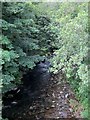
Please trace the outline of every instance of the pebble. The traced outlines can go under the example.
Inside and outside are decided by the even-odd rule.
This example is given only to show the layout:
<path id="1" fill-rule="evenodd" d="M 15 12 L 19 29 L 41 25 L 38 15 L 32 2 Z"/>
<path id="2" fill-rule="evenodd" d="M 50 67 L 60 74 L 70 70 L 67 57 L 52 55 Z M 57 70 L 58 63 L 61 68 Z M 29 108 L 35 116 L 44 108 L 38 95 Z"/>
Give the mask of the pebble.
<path id="1" fill-rule="evenodd" d="M 54 105 L 50 106 L 53 108 L 56 106 Z"/>
<path id="2" fill-rule="evenodd" d="M 61 94 L 64 92 L 60 91 L 60 95 Z"/>
<path id="3" fill-rule="evenodd" d="M 68 92 L 65 96 L 65 98 L 68 98 L 69 96 Z"/>
<path id="4" fill-rule="evenodd" d="M 31 105 L 29 109 L 32 110 L 33 108 Z"/>
<path id="5" fill-rule="evenodd" d="M 51 101 L 54 103 L 55 103 L 55 101 Z"/>
<path id="6" fill-rule="evenodd" d="M 54 93 L 52 94 L 55 99 L 55 94 Z"/>

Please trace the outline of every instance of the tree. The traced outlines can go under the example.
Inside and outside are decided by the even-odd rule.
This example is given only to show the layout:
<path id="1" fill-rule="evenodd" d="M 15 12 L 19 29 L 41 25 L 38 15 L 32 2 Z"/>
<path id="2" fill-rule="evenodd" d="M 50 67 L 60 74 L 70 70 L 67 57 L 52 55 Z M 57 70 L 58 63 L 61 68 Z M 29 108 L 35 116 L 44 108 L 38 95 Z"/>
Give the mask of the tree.
<path id="1" fill-rule="evenodd" d="M 2 8 L 2 18 L 0 21 L 1 23 L 2 21 L 2 35 L 0 36 L 0 40 L 2 44 L 2 63 L 1 61 L 3 72 L 2 76 L 3 82 L 3 92 L 5 92 L 11 89 L 20 83 L 20 81 L 24 73 L 29 69 L 33 69 L 33 68 L 36 64 L 38 62 L 44 59 L 44 57 L 50 53 L 50 47 L 53 46 L 56 40 L 56 35 L 54 31 L 50 26 L 51 20 L 46 16 L 38 13 L 34 3 L 28 2 L 30 3 L 10 3 L 4 2 Z"/>

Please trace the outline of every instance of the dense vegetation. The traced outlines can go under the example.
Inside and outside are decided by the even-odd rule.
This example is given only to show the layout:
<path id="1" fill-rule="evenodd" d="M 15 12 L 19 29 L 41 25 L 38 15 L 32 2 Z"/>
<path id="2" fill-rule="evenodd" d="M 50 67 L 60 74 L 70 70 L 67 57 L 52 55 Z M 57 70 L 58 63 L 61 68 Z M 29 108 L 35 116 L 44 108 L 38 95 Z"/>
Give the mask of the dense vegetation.
<path id="1" fill-rule="evenodd" d="M 54 17 L 55 21 L 59 23 L 60 25 L 60 29 L 59 27 L 60 32 L 60 36 L 61 38 L 59 43 L 60 49 L 59 48 L 56 52 L 55 50 L 56 57 L 53 58 L 53 69 L 51 69 L 55 72 L 58 72 L 59 69 L 63 69 L 66 73 L 66 75 L 72 86 L 76 92 L 78 96 L 85 108 L 84 114 L 83 112 L 84 117 L 88 116 L 88 95 L 89 91 L 88 86 L 88 49 L 88 4 L 86 3 L 81 3 L 83 4 L 77 3 L 65 3 L 60 5 L 57 11 L 54 11 Z"/>
<path id="2" fill-rule="evenodd" d="M 67 79 L 71 84 L 71 85 L 74 89 L 79 99 L 83 105 L 85 109 L 83 116 L 86 117 L 88 116 L 88 91 L 89 93 L 88 86 L 88 58 L 87 60 L 88 52 L 88 4 L 86 3 L 70 3 L 50 4 L 36 3 L 32 3 L 28 2 L 30 3 L 3 3 L 2 12 L 2 18 L 0 21 L 2 29 L 2 35 L 0 35 L 0 41 L 2 44 L 2 48 L 0 48 L 2 52 L 2 59 L 0 63 L 1 65 L 2 63 L 3 75 L 2 73 L 3 86 L 2 93 L 6 92 L 14 87 L 19 84 L 22 77 L 25 72 L 29 69 L 33 69 L 36 63 L 44 59 L 45 56 L 48 56 L 51 55 L 53 51 L 55 55 L 51 61 L 53 66 L 50 70 L 54 73 L 56 73 L 61 69 L 66 73 Z"/>
<path id="3" fill-rule="evenodd" d="M 73 5 L 69 3 L 70 4 L 61 5 L 60 10 L 58 10 L 58 12 L 62 11 L 62 14 L 58 20 L 60 21 L 60 25 L 62 26 L 60 30 L 61 36 L 61 40 L 62 46 L 57 52 L 56 50 L 56 55 L 57 55 L 54 59 L 54 70 L 57 70 L 63 67 L 63 69 L 66 73 L 66 75 L 68 79 L 74 88 L 85 108 L 84 114 L 83 112 L 84 117 L 88 116 L 88 91 L 89 93 L 88 86 L 88 50 L 88 7 L 86 3 L 80 4 L 74 4 L 74 8 L 72 11 L 72 7 Z M 69 7 L 69 10 L 67 10 L 67 13 L 63 13 L 63 10 L 68 9 Z"/>
<path id="4" fill-rule="evenodd" d="M 46 54 L 49 54 L 50 50 L 50 47 L 54 45 L 55 46 L 54 42 L 58 41 L 57 40 L 57 38 L 55 36 L 54 32 L 51 28 L 50 24 L 50 20 L 48 17 L 40 15 L 37 15 L 37 14 L 34 7 L 36 7 L 32 4 L 30 4 L 24 3 L 26 4 L 18 3 L 4 3 L 3 5 L 2 18 L 3 18 L 2 21 L 1 19 L 3 32 L 1 37 L 2 37 L 1 41 L 2 45 L 2 60 L 3 70 L 3 74 L 2 79 L 3 77 L 3 83 L 4 87 L 3 88 L 3 92 L 4 92 L 15 86 L 15 85 L 19 83 L 21 78 L 25 71 L 27 71 L 28 68 L 32 69 L 35 65 L 35 63 L 36 63 L 43 59 Z"/>

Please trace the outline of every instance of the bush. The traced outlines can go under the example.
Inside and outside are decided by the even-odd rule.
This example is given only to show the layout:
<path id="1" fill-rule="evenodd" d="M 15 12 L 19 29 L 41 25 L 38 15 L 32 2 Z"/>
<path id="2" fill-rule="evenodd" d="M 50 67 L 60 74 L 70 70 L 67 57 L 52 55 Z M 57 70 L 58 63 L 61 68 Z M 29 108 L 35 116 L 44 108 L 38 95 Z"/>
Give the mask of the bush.
<path id="1" fill-rule="evenodd" d="M 78 4 L 80 3 L 74 3 L 72 6 L 72 3 L 62 3 L 57 11 L 54 11 L 56 16 L 55 20 L 59 22 L 60 26 L 61 26 L 60 31 L 61 38 L 59 43 L 61 44 L 57 44 L 60 46 L 59 50 L 55 51 L 56 56 L 51 60 L 53 64 L 53 68 L 51 69 L 54 73 L 58 72 L 59 69 L 62 69 L 66 74 L 68 81 L 70 81 L 70 82 L 77 94 L 83 105 L 85 109 L 84 114 L 85 116 L 85 118 L 88 113 L 86 113 L 88 108 L 88 101 L 87 103 L 89 89 L 88 88 L 88 64 L 89 64 L 87 59 L 88 55 L 88 23 L 88 4 L 86 3 Z M 72 8 L 73 5 L 73 10 Z M 58 14 L 61 13 L 60 15 Z"/>

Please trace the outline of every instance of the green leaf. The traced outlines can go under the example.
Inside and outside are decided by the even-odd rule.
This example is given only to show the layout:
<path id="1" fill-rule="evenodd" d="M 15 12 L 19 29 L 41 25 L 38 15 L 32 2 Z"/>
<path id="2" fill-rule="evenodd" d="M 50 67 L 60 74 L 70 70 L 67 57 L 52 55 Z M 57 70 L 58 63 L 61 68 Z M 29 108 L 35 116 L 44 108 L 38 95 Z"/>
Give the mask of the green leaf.
<path id="1" fill-rule="evenodd" d="M 0 34 L 0 41 L 2 45 L 5 44 L 7 45 L 11 43 L 10 42 L 8 38 L 6 38 L 8 37 L 3 35 L 1 36 Z"/>
<path id="2" fill-rule="evenodd" d="M 2 53 L 2 58 L 6 61 L 10 61 L 10 52 L 6 50 L 3 50 Z"/>

